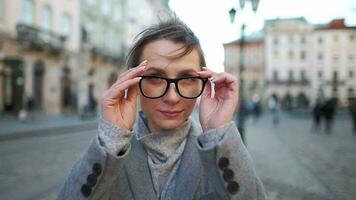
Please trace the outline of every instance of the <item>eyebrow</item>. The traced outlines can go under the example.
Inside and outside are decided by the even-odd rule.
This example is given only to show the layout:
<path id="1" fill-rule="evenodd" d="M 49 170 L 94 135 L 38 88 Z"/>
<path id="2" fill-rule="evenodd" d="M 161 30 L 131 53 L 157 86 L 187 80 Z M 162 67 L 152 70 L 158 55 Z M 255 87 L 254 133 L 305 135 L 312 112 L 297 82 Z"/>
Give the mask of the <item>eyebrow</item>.
<path id="1" fill-rule="evenodd" d="M 145 71 L 148 72 L 157 72 L 161 74 L 166 74 L 166 72 L 162 69 L 157 67 L 151 66 Z M 194 75 L 198 75 L 197 71 L 193 69 L 185 69 L 181 71 L 177 74 L 179 75 L 190 74 Z"/>

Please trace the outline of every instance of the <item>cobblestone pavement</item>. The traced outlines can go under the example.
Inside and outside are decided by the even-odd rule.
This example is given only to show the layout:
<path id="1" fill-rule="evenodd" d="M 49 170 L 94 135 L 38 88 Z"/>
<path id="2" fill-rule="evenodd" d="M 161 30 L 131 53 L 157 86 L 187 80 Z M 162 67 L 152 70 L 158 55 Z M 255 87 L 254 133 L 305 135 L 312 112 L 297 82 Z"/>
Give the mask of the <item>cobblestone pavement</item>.
<path id="1" fill-rule="evenodd" d="M 55 199 L 59 189 L 68 175 L 70 169 L 85 149 L 89 141 L 97 131 L 91 131 L 73 132 L 69 134 L 48 135 L 24 138 L 14 140 L 0 141 L 0 200 L 48 200 Z"/>
<path id="2" fill-rule="evenodd" d="M 327 135 L 321 132 L 317 133 L 311 130 L 311 118 L 294 117 L 289 115 L 282 115 L 280 126 L 273 126 L 271 117 L 267 115 L 263 117 L 256 124 L 251 120 L 247 122 L 247 146 L 255 161 L 257 171 L 266 186 L 268 193 L 268 199 L 274 200 L 283 199 L 315 199 L 352 200 L 356 199 L 356 137 L 352 136 L 351 129 L 351 120 L 345 119 L 337 119 L 333 130 L 331 134 Z"/>

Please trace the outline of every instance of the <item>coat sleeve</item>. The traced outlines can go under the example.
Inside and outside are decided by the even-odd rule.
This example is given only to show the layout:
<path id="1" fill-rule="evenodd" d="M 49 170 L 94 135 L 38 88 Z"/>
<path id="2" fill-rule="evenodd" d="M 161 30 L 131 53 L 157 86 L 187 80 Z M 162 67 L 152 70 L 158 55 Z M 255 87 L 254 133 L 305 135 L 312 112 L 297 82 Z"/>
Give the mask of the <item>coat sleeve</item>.
<path id="1" fill-rule="evenodd" d="M 222 199 L 256 200 L 264 200 L 266 197 L 264 188 L 262 183 L 258 177 L 254 168 L 252 160 L 247 150 L 242 141 L 239 133 L 234 123 L 230 121 L 230 123 L 209 131 L 199 136 L 197 142 L 198 151 L 202 162 L 204 174 L 208 179 L 209 183 L 212 184 L 214 189 Z"/>
<path id="2" fill-rule="evenodd" d="M 61 189 L 57 199 L 60 200 L 66 200 L 109 199 L 109 193 L 116 178 L 123 166 L 128 154 L 129 154 L 131 147 L 129 134 L 123 129 L 113 127 L 101 121 L 99 123 L 99 134 L 91 140 L 88 148 L 81 157 L 75 164 Z M 113 147 L 116 145 L 105 143 L 109 140 L 107 139 L 116 137 L 117 141 L 117 147 Z"/>

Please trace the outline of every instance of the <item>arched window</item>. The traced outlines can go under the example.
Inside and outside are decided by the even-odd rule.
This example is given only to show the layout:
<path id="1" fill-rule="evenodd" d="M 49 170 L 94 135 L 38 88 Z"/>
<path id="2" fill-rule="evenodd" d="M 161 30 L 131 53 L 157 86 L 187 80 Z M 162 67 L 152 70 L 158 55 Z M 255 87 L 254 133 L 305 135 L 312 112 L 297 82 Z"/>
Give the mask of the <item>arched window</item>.
<path id="1" fill-rule="evenodd" d="M 33 24 L 34 18 L 34 5 L 33 0 L 23 0 L 22 3 L 22 22 L 26 23 L 27 24 Z"/>

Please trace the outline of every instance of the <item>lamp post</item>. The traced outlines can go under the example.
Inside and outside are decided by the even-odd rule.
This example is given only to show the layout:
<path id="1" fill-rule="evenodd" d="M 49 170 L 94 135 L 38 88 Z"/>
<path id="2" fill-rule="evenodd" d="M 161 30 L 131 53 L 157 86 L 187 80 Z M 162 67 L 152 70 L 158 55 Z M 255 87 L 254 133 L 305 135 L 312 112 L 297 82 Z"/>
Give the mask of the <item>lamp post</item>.
<path id="1" fill-rule="evenodd" d="M 245 69 L 244 62 L 244 58 L 245 32 L 245 27 L 246 27 L 244 22 L 242 22 L 240 33 L 241 33 L 239 44 L 240 51 L 239 52 L 239 97 L 237 121 L 238 129 L 240 133 L 242 139 L 245 144 L 245 118 L 247 114 L 247 111 L 244 93 L 244 80 L 243 73 Z M 250 1 L 252 6 L 252 10 L 255 12 L 257 11 L 259 0 L 239 0 L 240 7 L 239 11 L 243 11 L 245 7 L 245 3 L 246 1 Z M 232 24 L 234 23 L 235 18 L 237 10 L 235 8 L 231 8 L 229 12 L 230 19 Z"/>

